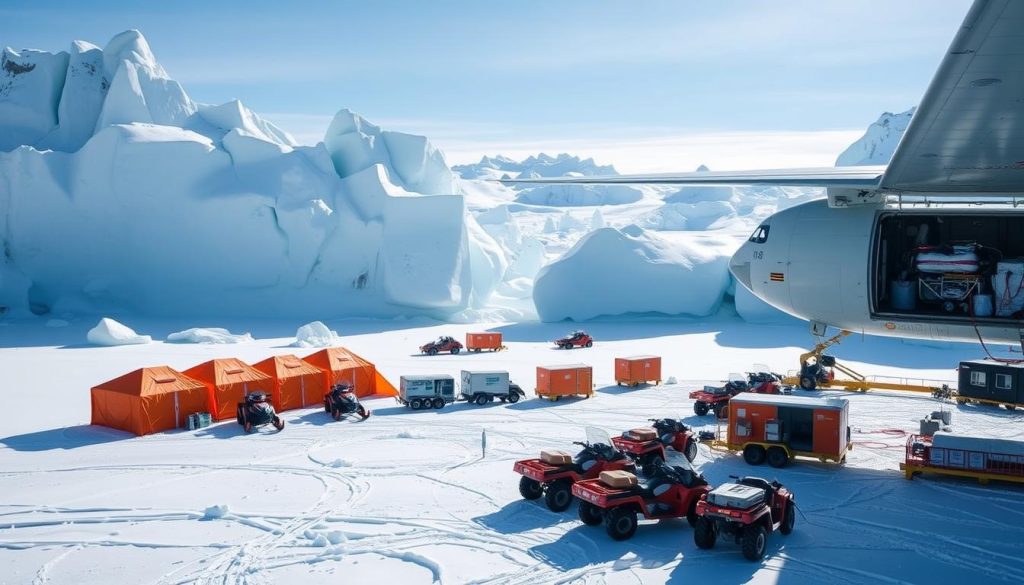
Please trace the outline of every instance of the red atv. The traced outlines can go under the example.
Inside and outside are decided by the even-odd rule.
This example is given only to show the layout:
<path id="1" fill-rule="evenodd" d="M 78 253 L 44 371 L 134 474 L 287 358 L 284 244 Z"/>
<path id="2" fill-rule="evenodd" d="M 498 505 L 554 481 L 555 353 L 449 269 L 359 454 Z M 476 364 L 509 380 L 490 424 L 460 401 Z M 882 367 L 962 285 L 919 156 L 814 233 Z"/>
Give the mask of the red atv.
<path id="1" fill-rule="evenodd" d="M 590 335 L 583 331 L 573 331 L 568 335 L 552 342 L 558 347 L 562 349 L 572 349 L 578 347 L 584 347 L 589 348 L 593 346 L 593 339 Z"/>
<path id="2" fill-rule="evenodd" d="M 430 355 L 435 355 L 440 352 L 449 352 L 453 355 L 457 354 L 464 348 L 462 343 L 449 336 L 442 336 L 436 341 L 430 342 L 424 345 L 419 348 L 421 352 Z"/>
<path id="3" fill-rule="evenodd" d="M 688 461 L 692 462 L 697 453 L 697 442 L 691 429 L 684 424 L 674 419 L 651 419 L 653 428 L 639 428 L 624 432 L 621 436 L 612 438 L 613 445 L 633 458 L 641 467 L 641 471 L 646 475 L 657 463 L 666 461 L 666 447 L 670 447 L 685 456 Z"/>
<path id="4" fill-rule="evenodd" d="M 562 512 L 570 506 L 572 501 L 571 486 L 580 480 L 597 478 L 602 471 L 615 470 L 635 470 L 635 465 L 626 455 L 612 446 L 607 434 L 597 429 L 587 428 L 587 442 L 573 442 L 583 448 L 573 460 L 567 453 L 542 451 L 540 458 L 517 461 L 514 465 L 514 471 L 522 475 L 519 486 L 520 495 L 527 500 L 534 500 L 544 496 L 547 507 L 554 512 Z"/>
<path id="5" fill-rule="evenodd" d="M 741 547 L 744 556 L 751 561 L 761 560 L 765 554 L 768 535 L 776 530 L 787 536 L 794 530 L 796 509 L 795 497 L 777 481 L 769 482 L 760 478 L 730 476 L 739 481 L 722 485 L 710 492 L 697 503 L 698 520 L 694 528 L 694 541 L 699 548 L 708 549 L 713 548 L 719 535 L 724 534 L 733 538 Z"/>
<path id="6" fill-rule="evenodd" d="M 639 514 L 646 519 L 687 518 L 692 527 L 698 521 L 697 504 L 709 490 L 708 482 L 691 468 L 658 463 L 650 476 L 643 485 L 638 483 L 635 475 L 620 472 L 602 473 L 599 479 L 581 481 L 572 486 L 572 492 L 579 500 L 579 517 L 586 525 L 596 525 L 603 522 L 608 535 L 615 540 L 626 540 L 636 532 Z"/>
<path id="7" fill-rule="evenodd" d="M 767 394 L 777 394 L 781 393 L 780 383 L 782 379 L 781 375 L 765 371 L 760 372 L 750 372 L 746 374 L 746 380 L 738 379 L 738 375 L 730 375 L 731 380 L 727 382 L 722 387 L 706 386 L 701 390 L 694 391 L 689 394 L 690 398 L 695 400 L 694 411 L 699 417 L 712 410 L 717 418 L 724 418 L 727 414 L 727 405 L 730 398 L 742 392 L 749 392 Z"/>

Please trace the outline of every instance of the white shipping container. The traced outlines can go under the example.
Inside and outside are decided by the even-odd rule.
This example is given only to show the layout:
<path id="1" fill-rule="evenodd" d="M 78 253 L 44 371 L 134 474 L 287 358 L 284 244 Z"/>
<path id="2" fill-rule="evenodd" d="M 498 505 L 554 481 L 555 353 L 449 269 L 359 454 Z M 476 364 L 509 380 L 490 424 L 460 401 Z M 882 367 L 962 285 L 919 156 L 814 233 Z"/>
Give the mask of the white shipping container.
<path id="1" fill-rule="evenodd" d="M 986 458 L 984 453 L 976 452 L 968 452 L 968 468 L 976 470 L 983 470 L 986 466 Z"/>
<path id="2" fill-rule="evenodd" d="M 508 371 L 469 371 L 463 370 L 461 373 L 461 384 L 460 391 L 462 396 L 468 398 L 478 394 L 487 394 L 497 396 L 503 396 L 508 394 L 510 384 Z"/>
<path id="3" fill-rule="evenodd" d="M 439 396 L 451 399 L 454 395 L 453 380 L 451 376 L 443 375 L 436 376 L 401 376 L 399 392 L 401 398 L 406 401 L 416 398 L 431 398 Z"/>

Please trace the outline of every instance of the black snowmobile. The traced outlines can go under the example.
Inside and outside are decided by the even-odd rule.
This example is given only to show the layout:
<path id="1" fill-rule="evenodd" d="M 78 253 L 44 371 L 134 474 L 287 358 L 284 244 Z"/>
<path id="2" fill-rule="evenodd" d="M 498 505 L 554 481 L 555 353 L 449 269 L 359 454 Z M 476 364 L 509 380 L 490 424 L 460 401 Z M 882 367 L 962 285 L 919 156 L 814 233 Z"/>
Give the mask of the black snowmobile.
<path id="1" fill-rule="evenodd" d="M 269 403 L 267 393 L 260 391 L 247 394 L 244 402 L 239 402 L 236 411 L 237 422 L 243 427 L 247 434 L 259 427 L 271 424 L 279 431 L 284 428 L 285 422 L 277 415 L 273 406 Z"/>
<path id="2" fill-rule="evenodd" d="M 334 385 L 329 393 L 324 396 L 324 406 L 325 412 L 330 413 L 335 420 L 339 421 L 350 415 L 356 415 L 362 420 L 369 418 L 371 412 L 361 405 L 351 386 L 347 384 L 342 383 Z"/>

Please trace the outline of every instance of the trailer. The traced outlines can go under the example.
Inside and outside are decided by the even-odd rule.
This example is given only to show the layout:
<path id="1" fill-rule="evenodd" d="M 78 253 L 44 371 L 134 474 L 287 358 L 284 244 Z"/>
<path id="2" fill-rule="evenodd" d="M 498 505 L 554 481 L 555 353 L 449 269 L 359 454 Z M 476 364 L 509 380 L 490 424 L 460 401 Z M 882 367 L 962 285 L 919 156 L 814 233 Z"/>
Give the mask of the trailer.
<path id="1" fill-rule="evenodd" d="M 478 353 L 484 350 L 495 351 L 499 351 L 507 349 L 502 343 L 502 334 L 499 332 L 481 332 L 477 333 L 469 332 L 466 335 L 466 350 Z"/>
<path id="2" fill-rule="evenodd" d="M 1024 408 L 1024 364 L 999 362 L 991 360 L 972 360 L 960 362 L 959 367 L 957 402 L 961 404 L 970 402 L 1003 406 L 1010 411 L 1019 407 Z"/>
<path id="3" fill-rule="evenodd" d="M 401 376 L 400 381 L 399 394 L 395 399 L 401 404 L 414 410 L 434 408 L 441 409 L 446 405 L 455 401 L 455 382 L 451 375 L 432 375 Z"/>
<path id="4" fill-rule="evenodd" d="M 518 385 L 511 382 L 507 371 L 473 371 L 461 370 L 461 376 L 460 395 L 462 399 L 482 405 L 497 399 L 503 402 L 515 403 L 525 396 L 524 392 Z"/>
<path id="5" fill-rule="evenodd" d="M 661 366 L 661 356 L 644 355 L 621 358 L 615 358 L 615 376 L 617 385 L 636 386 L 648 383 L 660 384 L 662 379 Z"/>
<path id="6" fill-rule="evenodd" d="M 927 473 L 973 478 L 983 485 L 991 480 L 1024 483 L 1024 441 L 1000 438 L 954 434 L 939 431 L 932 436 L 912 435 L 907 439 L 905 461 L 899 465 L 909 481 L 916 475 Z"/>
<path id="7" fill-rule="evenodd" d="M 564 365 L 537 367 L 536 372 L 536 386 L 535 393 L 538 397 L 547 398 L 552 401 L 556 401 L 565 396 L 581 396 L 588 399 L 593 393 L 593 385 L 592 366 L 583 364 Z"/>
<path id="8" fill-rule="evenodd" d="M 849 402 L 844 399 L 744 393 L 732 398 L 729 402 L 725 436 L 719 431 L 711 446 L 720 450 L 741 451 L 747 464 L 759 465 L 767 461 L 772 467 L 785 467 L 793 457 L 815 458 L 822 462 L 844 463 L 847 453 L 851 448 L 849 421 Z"/>

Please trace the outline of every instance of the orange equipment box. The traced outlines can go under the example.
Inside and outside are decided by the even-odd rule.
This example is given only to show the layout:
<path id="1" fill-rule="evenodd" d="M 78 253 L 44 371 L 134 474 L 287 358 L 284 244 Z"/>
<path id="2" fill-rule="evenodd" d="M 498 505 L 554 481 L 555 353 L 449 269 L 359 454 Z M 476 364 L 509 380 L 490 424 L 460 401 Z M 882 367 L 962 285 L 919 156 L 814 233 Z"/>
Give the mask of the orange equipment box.
<path id="1" fill-rule="evenodd" d="M 536 394 L 541 397 L 548 397 L 555 400 L 562 396 L 570 396 L 577 395 L 589 397 L 593 394 L 592 370 L 591 366 L 579 364 L 537 367 L 537 379 Z"/>
<path id="2" fill-rule="evenodd" d="M 615 378 L 618 385 L 638 386 L 639 384 L 651 382 L 659 385 L 662 379 L 661 370 L 661 357 L 649 355 L 615 358 Z"/>
<path id="3" fill-rule="evenodd" d="M 466 347 L 467 351 L 479 352 L 485 349 L 495 351 L 502 349 L 502 334 L 499 332 L 491 332 L 473 333 L 471 332 L 466 334 Z"/>
<path id="4" fill-rule="evenodd" d="M 849 417 L 849 403 L 845 399 L 742 393 L 730 399 L 727 439 L 729 449 L 741 450 L 754 443 L 765 448 L 772 446 L 782 446 L 787 452 L 787 456 L 801 456 L 841 462 L 850 448 L 848 423 Z"/>

